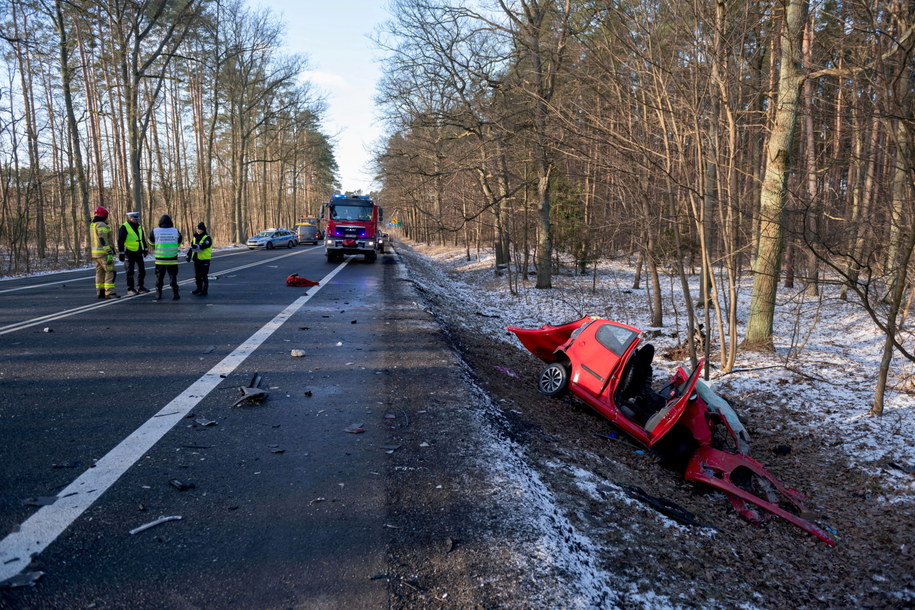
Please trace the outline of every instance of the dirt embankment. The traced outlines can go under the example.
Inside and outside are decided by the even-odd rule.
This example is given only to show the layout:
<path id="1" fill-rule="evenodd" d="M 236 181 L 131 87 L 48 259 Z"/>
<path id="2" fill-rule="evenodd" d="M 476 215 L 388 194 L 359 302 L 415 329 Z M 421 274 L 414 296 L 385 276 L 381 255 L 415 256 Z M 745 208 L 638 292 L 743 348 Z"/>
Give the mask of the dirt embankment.
<path id="1" fill-rule="evenodd" d="M 915 602 L 915 515 L 911 503 L 890 504 L 880 500 L 881 478 L 862 474 L 832 449 L 828 434 L 801 436 L 787 419 L 791 414 L 759 404 L 737 404 L 752 439 L 751 453 L 785 483 L 804 492 L 809 507 L 837 534 L 834 549 L 777 517 L 760 526 L 743 522 L 721 493 L 685 482 L 679 474 L 621 436 L 607 438 L 613 427 L 575 398 L 549 399 L 537 394 L 535 380 L 542 364 L 526 352 L 473 331 L 473 313 L 432 287 L 428 262 L 401 245 L 398 250 L 407 263 L 411 281 L 446 334 L 453 352 L 465 365 L 467 379 L 485 392 L 485 397 L 462 396 L 457 385 L 442 389 L 444 397 L 434 397 L 436 417 L 419 416 L 404 439 L 432 438 L 441 450 L 423 454 L 418 447 L 401 453 L 395 467 L 420 469 L 415 477 L 404 477 L 392 495 L 393 510 L 408 526 L 392 547 L 392 589 L 396 607 L 555 607 L 753 607 L 768 608 L 911 607 Z M 510 448 L 526 477 L 544 486 L 556 513 L 538 524 L 508 515 L 493 484 L 492 472 L 503 472 L 494 462 L 490 472 L 479 464 L 482 438 Z M 650 495 L 671 501 L 695 514 L 702 526 L 683 527 L 623 492 L 623 486 L 638 486 Z M 552 534 L 567 562 L 544 556 L 537 547 Z M 439 476 L 447 492 L 436 494 L 433 481 Z"/>

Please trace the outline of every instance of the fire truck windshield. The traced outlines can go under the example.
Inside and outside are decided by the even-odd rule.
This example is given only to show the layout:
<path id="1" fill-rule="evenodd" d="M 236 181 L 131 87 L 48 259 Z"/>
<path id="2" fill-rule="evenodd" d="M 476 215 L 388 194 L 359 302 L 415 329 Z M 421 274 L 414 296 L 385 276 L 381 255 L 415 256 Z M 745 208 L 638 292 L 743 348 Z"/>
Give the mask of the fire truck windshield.
<path id="1" fill-rule="evenodd" d="M 338 205 L 330 206 L 330 218 L 336 220 L 363 221 L 372 221 L 372 207 L 360 205 Z"/>

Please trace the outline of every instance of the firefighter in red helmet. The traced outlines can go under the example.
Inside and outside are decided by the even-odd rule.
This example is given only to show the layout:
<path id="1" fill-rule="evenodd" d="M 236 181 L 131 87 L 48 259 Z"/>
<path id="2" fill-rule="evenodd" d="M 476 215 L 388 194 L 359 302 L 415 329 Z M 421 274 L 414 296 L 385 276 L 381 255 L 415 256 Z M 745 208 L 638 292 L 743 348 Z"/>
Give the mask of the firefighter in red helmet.
<path id="1" fill-rule="evenodd" d="M 115 291 L 115 281 L 116 275 L 114 263 L 114 259 L 116 252 L 116 239 L 107 223 L 109 213 L 105 207 L 100 206 L 95 209 L 93 220 L 90 224 L 90 235 L 91 255 L 95 263 L 96 271 L 96 290 L 99 299 L 115 299 L 119 298 Z"/>

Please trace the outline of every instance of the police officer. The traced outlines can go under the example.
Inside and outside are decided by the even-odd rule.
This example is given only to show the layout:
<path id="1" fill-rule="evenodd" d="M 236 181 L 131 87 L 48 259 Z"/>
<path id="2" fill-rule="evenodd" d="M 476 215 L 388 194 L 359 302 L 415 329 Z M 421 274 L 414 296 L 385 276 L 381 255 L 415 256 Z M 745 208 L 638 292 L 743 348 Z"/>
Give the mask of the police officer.
<path id="1" fill-rule="evenodd" d="M 177 279 L 179 247 L 182 240 L 181 233 L 174 227 L 171 217 L 165 213 L 159 220 L 158 227 L 153 230 L 149 240 L 153 247 L 155 262 L 156 284 L 156 301 L 161 301 L 165 274 L 169 275 L 174 300 L 180 299 L 179 290 Z"/>
<path id="2" fill-rule="evenodd" d="M 96 288 L 98 299 L 115 299 L 119 298 L 115 291 L 115 283 L 116 273 L 114 265 L 115 241 L 107 221 L 109 213 L 105 207 L 99 206 L 94 212 L 94 217 L 90 225 L 90 241 L 91 253 L 96 269 Z"/>
<path id="3" fill-rule="evenodd" d="M 192 293 L 196 295 L 205 296 L 208 294 L 208 276 L 212 251 L 212 238 L 208 235 L 206 226 L 204 222 L 199 222 L 191 241 L 191 246 L 187 253 L 187 261 L 193 260 L 194 264 L 196 288 Z"/>
<path id="4" fill-rule="evenodd" d="M 127 212 L 127 220 L 120 228 L 118 234 L 118 256 L 120 261 L 125 262 L 127 287 L 127 295 L 133 295 L 150 292 L 143 286 L 146 274 L 144 258 L 148 253 L 148 245 L 143 228 L 140 224 L 140 212 Z M 137 290 L 134 289 L 135 266 L 138 270 L 137 279 Z"/>

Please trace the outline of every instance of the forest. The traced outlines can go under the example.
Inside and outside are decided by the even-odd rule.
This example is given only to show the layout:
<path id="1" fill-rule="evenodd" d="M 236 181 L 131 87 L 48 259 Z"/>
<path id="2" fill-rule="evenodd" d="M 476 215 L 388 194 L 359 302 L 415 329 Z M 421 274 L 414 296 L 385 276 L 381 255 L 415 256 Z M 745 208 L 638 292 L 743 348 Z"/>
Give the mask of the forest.
<path id="1" fill-rule="evenodd" d="M 643 276 L 650 293 L 652 326 L 663 326 L 662 297 L 666 289 L 689 294 L 688 276 L 699 273 L 702 298 L 686 300 L 691 356 L 697 358 L 693 337 L 699 324 L 709 333 L 703 353 L 724 372 L 732 370 L 740 349 L 772 349 L 774 306 L 778 298 L 842 298 L 861 304 L 886 342 L 872 413 L 881 414 L 892 358 L 914 359 L 906 316 L 914 294 L 910 273 L 915 235 L 913 132 L 915 128 L 915 2 L 900 0 L 747 0 L 685 1 L 495 0 L 471 4 L 421 0 L 394 0 L 391 19 L 377 35 L 386 70 L 377 95 L 386 120 L 387 138 L 377 156 L 382 198 L 413 240 L 464 246 L 469 259 L 475 249 L 494 247 L 497 273 L 513 292 L 530 281 L 549 290 L 557 272 L 596 274 L 597 263 L 637 255 L 636 287 Z M 737 293 L 752 284 L 748 318 L 738 319 Z"/>
<path id="2" fill-rule="evenodd" d="M 331 139 L 320 129 L 325 102 L 300 78 L 307 65 L 307 58 L 283 54 L 284 25 L 268 10 L 252 10 L 239 0 L 4 0 L 0 3 L 0 263 L 0 275 L 16 275 L 51 266 L 66 266 L 87 262 L 87 227 L 96 206 L 108 207 L 114 222 L 121 222 L 128 211 L 140 211 L 146 227 L 153 228 L 161 214 L 168 213 L 185 234 L 202 219 L 218 244 L 237 243 L 268 226 L 292 226 L 299 216 L 316 211 L 338 186 Z"/>

